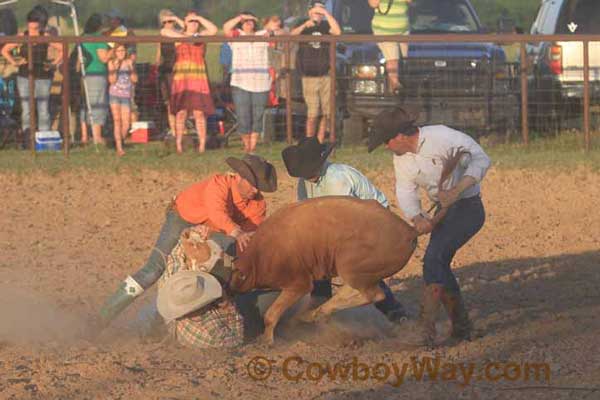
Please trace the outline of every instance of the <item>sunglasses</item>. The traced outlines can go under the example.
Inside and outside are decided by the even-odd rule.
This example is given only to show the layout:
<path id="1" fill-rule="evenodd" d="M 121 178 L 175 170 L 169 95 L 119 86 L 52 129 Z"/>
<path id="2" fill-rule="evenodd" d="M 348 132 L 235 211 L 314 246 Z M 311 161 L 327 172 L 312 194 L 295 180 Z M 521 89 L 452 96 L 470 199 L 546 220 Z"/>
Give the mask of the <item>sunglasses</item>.
<path id="1" fill-rule="evenodd" d="M 175 21 L 173 20 L 164 20 L 162 23 L 163 25 L 171 23 L 175 23 Z"/>

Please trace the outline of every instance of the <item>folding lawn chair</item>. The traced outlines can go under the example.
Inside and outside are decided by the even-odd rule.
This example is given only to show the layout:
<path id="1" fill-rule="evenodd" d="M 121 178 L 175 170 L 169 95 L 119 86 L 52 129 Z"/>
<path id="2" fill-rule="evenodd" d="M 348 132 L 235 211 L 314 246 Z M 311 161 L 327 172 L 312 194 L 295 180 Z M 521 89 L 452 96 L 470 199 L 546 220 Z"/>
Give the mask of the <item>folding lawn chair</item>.
<path id="1" fill-rule="evenodd" d="M 217 139 L 218 139 L 220 146 L 228 146 L 229 139 L 232 134 L 236 132 L 239 125 L 238 118 L 235 112 L 235 108 L 231 92 L 231 88 L 229 81 L 228 74 L 224 74 L 223 82 L 215 86 L 213 92 L 213 100 L 215 104 L 216 112 L 216 120 L 218 127 Z"/>
<path id="2" fill-rule="evenodd" d="M 18 140 L 19 126 L 12 116 L 16 97 L 16 87 L 15 80 L 11 78 L 6 79 L 0 76 L 0 149 L 4 148 L 6 144 L 11 141 L 17 144 Z"/>

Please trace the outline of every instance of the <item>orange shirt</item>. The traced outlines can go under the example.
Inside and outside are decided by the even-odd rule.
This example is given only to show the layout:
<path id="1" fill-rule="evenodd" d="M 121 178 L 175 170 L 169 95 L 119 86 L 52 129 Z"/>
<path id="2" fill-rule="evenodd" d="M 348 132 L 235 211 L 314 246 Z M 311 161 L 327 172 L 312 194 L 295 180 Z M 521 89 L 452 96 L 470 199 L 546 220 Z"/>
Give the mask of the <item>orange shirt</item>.
<path id="1" fill-rule="evenodd" d="M 265 218 L 266 214 L 266 203 L 261 193 L 253 200 L 243 200 L 237 188 L 240 177 L 234 174 L 216 174 L 183 190 L 176 198 L 176 208 L 181 218 L 192 224 L 207 224 L 212 228 L 229 235 L 238 227 L 247 232 L 254 231 Z"/>

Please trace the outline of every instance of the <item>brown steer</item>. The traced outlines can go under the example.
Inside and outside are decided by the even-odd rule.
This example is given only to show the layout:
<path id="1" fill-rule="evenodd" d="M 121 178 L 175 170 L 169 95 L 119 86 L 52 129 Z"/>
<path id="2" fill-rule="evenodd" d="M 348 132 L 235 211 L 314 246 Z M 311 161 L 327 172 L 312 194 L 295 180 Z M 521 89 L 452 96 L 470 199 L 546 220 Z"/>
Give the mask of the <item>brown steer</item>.
<path id="1" fill-rule="evenodd" d="M 282 314 L 303 296 L 312 290 L 313 281 L 339 276 L 345 283 L 330 300 L 301 317 L 306 321 L 316 321 L 336 311 L 384 300 L 384 294 L 378 285 L 379 281 L 396 273 L 406 265 L 416 246 L 417 232 L 402 219 L 373 200 L 366 201 L 344 196 L 332 196 L 313 199 L 283 207 L 267 219 L 258 229 L 248 247 L 235 263 L 230 289 L 235 292 L 245 292 L 259 288 L 281 289 L 281 293 L 264 315 L 265 331 L 262 340 L 272 344 L 274 329 Z"/>

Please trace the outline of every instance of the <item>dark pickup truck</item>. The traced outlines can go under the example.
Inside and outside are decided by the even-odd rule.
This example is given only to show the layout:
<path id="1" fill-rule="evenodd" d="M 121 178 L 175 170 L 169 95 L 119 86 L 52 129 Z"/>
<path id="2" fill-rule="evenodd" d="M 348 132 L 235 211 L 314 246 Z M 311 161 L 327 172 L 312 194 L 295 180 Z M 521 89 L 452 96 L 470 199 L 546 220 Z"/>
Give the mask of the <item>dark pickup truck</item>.
<path id="1" fill-rule="evenodd" d="M 506 61 L 505 53 L 500 46 L 492 43 L 431 42 L 427 43 L 410 43 L 407 57 L 401 61 L 399 73 L 403 88 L 398 95 L 388 94 L 384 59 L 376 43 L 339 43 L 338 48 L 338 98 L 346 118 L 343 124 L 343 139 L 346 143 L 357 142 L 366 136 L 368 122 L 382 110 L 400 104 L 415 103 L 423 109 L 420 124 L 444 124 L 465 130 L 473 135 L 478 136 L 493 132 L 504 132 L 514 129 L 519 117 L 519 102 L 511 67 Z M 482 33 L 483 29 L 473 7 L 468 0 L 413 0 L 409 9 L 411 34 L 465 34 Z M 328 0 L 327 6 L 341 26 L 344 34 L 372 34 L 371 23 L 374 12 L 369 6 L 367 0 Z M 382 0 L 382 9 L 386 8 L 386 0 Z"/>

